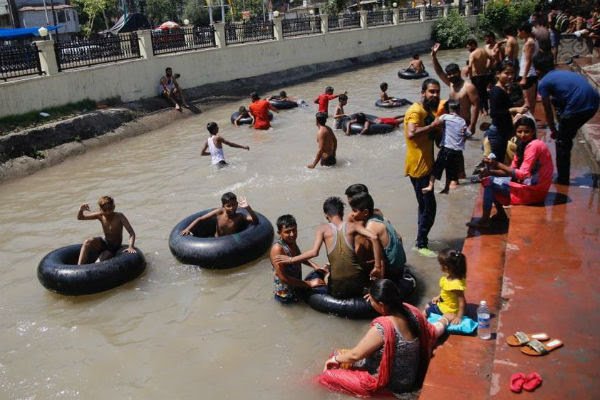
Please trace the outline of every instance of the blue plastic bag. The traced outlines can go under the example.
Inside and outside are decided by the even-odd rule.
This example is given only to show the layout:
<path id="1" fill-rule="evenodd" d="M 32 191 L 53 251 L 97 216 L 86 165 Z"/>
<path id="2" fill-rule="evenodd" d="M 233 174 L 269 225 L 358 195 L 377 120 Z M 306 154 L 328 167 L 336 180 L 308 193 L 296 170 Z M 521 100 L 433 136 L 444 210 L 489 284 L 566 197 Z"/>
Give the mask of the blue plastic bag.
<path id="1" fill-rule="evenodd" d="M 449 324 L 446 331 L 450 334 L 454 334 L 469 335 L 473 334 L 476 330 L 478 325 L 475 321 L 468 317 L 463 316 L 460 324 L 455 325 Z M 443 317 L 435 313 L 431 313 L 428 318 L 428 322 L 433 323 L 438 321 L 438 320 Z"/>

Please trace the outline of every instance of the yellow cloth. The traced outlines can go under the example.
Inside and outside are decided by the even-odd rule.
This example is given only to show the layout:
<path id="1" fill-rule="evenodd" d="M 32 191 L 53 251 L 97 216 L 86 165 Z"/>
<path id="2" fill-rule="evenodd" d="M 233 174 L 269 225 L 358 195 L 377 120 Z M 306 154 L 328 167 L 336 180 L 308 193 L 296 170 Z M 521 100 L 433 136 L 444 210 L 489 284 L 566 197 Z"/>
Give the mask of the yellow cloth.
<path id="1" fill-rule="evenodd" d="M 446 276 L 442 276 L 439 281 L 440 291 L 440 300 L 437 304 L 438 308 L 445 314 L 449 313 L 456 314 L 458 311 L 458 296 L 451 291 L 466 291 L 466 283 L 465 279 L 455 279 L 449 280 Z"/>
<path id="2" fill-rule="evenodd" d="M 430 174 L 434 163 L 434 158 L 433 141 L 429 134 L 420 134 L 411 139 L 408 138 L 408 124 L 413 123 L 420 127 L 424 127 L 433 121 L 433 115 L 427 112 L 420 103 L 413 103 L 406 112 L 404 122 L 404 133 L 406 145 L 405 175 L 415 178 L 420 178 Z M 430 120 L 426 124 L 426 119 Z"/>

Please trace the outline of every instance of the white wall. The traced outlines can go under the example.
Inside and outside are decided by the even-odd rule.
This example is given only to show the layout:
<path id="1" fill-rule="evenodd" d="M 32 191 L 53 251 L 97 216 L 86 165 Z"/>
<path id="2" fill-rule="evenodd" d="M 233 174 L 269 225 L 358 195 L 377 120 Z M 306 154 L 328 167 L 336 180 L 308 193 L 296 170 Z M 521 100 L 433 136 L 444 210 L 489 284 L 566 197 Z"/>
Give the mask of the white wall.
<path id="1" fill-rule="evenodd" d="M 97 101 L 119 96 L 124 102 L 157 95 L 158 80 L 167 66 L 182 74 L 181 85 L 187 88 L 265 74 L 307 65 L 351 58 L 429 40 L 433 21 L 428 21 L 336 32 L 312 36 L 244 44 L 219 48 L 157 56 L 152 56 L 148 59 L 126 61 L 67 71 L 50 76 L 44 76 L 0 83 L 0 117 L 64 104 L 89 98 Z"/>

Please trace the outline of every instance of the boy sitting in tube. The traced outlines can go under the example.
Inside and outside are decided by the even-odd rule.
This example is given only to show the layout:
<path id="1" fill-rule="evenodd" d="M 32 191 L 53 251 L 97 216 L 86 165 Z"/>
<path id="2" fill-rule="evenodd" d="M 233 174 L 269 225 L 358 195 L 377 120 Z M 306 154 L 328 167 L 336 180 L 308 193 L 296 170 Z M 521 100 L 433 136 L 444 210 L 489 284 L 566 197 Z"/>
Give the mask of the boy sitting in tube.
<path id="1" fill-rule="evenodd" d="M 258 218 L 244 197 L 240 198 L 239 203 L 236 195 L 230 191 L 221 196 L 222 207 L 216 209 L 208 213 L 197 218 L 181 232 L 181 236 L 192 235 L 192 231 L 197 224 L 210 219 L 216 215 L 217 225 L 215 235 L 217 237 L 233 234 L 242 231 L 246 227 L 248 223 L 254 224 L 258 224 Z M 238 206 L 246 210 L 248 214 L 237 213 Z"/>
<path id="2" fill-rule="evenodd" d="M 134 231 L 124 214 L 115 211 L 115 206 L 113 198 L 109 196 L 101 196 L 98 202 L 100 211 L 86 214 L 85 211 L 90 211 L 89 204 L 86 203 L 81 205 L 77 215 L 77 220 L 91 220 L 96 219 L 100 221 L 104 234 L 104 238 L 97 237 L 86 239 L 82 245 L 78 261 L 78 265 L 86 264 L 90 248 L 100 253 L 97 261 L 103 261 L 115 256 L 121 247 L 122 241 L 122 231 L 124 227 L 129 234 L 129 246 L 122 252 L 136 253 L 134 246 L 136 236 Z"/>

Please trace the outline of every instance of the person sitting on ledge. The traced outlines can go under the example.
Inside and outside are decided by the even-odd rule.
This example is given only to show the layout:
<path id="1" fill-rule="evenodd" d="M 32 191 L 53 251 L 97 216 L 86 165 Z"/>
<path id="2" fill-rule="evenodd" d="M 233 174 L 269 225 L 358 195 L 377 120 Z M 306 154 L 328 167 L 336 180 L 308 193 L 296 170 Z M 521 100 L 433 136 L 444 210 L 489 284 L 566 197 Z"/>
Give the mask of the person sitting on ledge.
<path id="1" fill-rule="evenodd" d="M 159 95 L 165 98 L 170 104 L 174 106 L 176 110 L 181 111 L 181 106 L 188 107 L 184 97 L 183 93 L 177 81 L 181 74 L 173 74 L 172 67 L 167 67 L 165 70 L 165 76 L 161 77 L 159 85 Z"/>
<path id="2" fill-rule="evenodd" d="M 492 220 L 508 220 L 507 216 L 503 208 L 504 205 L 522 205 L 543 203 L 552 182 L 553 167 L 551 155 L 549 150 L 544 142 L 536 138 L 536 121 L 528 117 L 523 117 L 515 123 L 516 135 L 518 139 L 517 149 L 511 167 L 495 160 L 495 156 L 482 159 L 487 168 L 482 171 L 482 175 L 487 177 L 482 180 L 483 190 L 483 214 L 479 220 L 468 222 L 467 226 L 477 228 L 484 228 L 489 227 Z M 490 217 L 493 203 L 498 211 L 494 217 Z"/>
<path id="3" fill-rule="evenodd" d="M 272 259 L 276 262 L 282 264 L 292 264 L 302 262 L 318 256 L 324 242 L 327 250 L 327 255 L 330 266 L 330 272 L 327 291 L 333 297 L 342 299 L 362 296 L 369 281 L 369 274 L 374 278 L 382 277 L 383 270 L 382 259 L 383 255 L 381 245 L 376 235 L 372 233 L 358 223 L 352 222 L 343 222 L 344 205 L 341 199 L 337 197 L 328 197 L 323 204 L 323 210 L 328 223 L 320 225 L 317 229 L 313 248 L 297 256 L 278 255 Z M 371 240 L 373 246 L 375 262 L 372 270 L 368 271 L 365 267 L 360 265 L 354 252 L 355 238 L 359 235 L 367 237 Z M 305 278 L 312 279 L 320 276 L 314 272 Z"/>
<path id="4" fill-rule="evenodd" d="M 181 232 L 181 236 L 193 235 L 192 231 L 197 224 L 210 219 L 216 216 L 217 224 L 215 233 L 215 237 L 218 237 L 233 234 L 244 230 L 248 223 L 254 224 L 258 224 L 259 221 L 257 216 L 250 206 L 245 198 L 241 197 L 239 203 L 235 194 L 231 192 L 226 192 L 221 198 L 222 206 L 197 218 Z M 248 215 L 237 213 L 238 206 L 245 209 Z"/>

